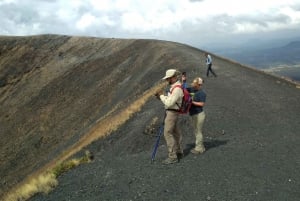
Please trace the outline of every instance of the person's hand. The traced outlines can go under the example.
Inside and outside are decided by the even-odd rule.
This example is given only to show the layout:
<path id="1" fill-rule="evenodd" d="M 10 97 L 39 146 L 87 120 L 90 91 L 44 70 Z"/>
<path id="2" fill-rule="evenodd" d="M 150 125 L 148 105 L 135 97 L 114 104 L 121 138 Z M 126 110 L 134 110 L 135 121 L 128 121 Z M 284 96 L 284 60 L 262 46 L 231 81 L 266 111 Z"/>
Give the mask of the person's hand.
<path id="1" fill-rule="evenodd" d="M 164 94 L 163 93 L 162 91 L 159 91 L 155 93 L 156 98 L 160 100 L 160 95 Z"/>

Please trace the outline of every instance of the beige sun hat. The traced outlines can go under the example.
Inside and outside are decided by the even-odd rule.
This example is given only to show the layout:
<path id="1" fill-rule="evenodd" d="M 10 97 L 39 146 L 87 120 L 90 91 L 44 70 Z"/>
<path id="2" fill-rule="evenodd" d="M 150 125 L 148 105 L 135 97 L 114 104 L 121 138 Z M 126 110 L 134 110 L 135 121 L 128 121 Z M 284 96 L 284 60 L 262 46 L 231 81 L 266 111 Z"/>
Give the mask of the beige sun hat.
<path id="1" fill-rule="evenodd" d="M 202 85 L 204 82 L 202 78 L 198 77 L 196 77 L 193 81 L 191 85 L 193 86 L 198 85 Z"/>
<path id="2" fill-rule="evenodd" d="M 167 70 L 165 75 L 162 79 L 164 80 L 168 78 L 173 77 L 175 74 L 176 76 L 177 70 L 175 69 L 170 69 L 168 70 Z"/>

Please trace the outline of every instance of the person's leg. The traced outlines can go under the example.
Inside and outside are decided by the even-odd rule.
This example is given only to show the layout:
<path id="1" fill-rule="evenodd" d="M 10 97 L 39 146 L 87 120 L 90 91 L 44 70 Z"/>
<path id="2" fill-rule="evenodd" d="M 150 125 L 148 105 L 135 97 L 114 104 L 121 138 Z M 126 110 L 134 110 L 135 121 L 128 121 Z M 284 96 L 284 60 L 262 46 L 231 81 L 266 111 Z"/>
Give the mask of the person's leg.
<path id="1" fill-rule="evenodd" d="M 192 121 L 193 133 L 196 138 L 197 121 L 197 115 L 192 115 L 191 118 Z M 195 145 L 196 147 L 196 142 Z"/>
<path id="2" fill-rule="evenodd" d="M 194 152 L 197 153 L 202 153 L 206 150 L 205 149 L 203 142 L 203 135 L 202 130 L 205 118 L 205 113 L 203 112 L 200 113 L 196 115 L 193 115 L 193 123 L 195 138 L 195 145 Z"/>
<path id="3" fill-rule="evenodd" d="M 207 65 L 207 72 L 206 73 L 207 77 L 209 77 L 210 65 Z"/>
<path id="4" fill-rule="evenodd" d="M 211 73 L 215 76 L 213 77 L 217 77 L 216 73 L 214 72 L 212 68 L 212 63 L 210 66 L 210 69 Z"/>
<path id="5" fill-rule="evenodd" d="M 177 123 L 176 123 L 174 135 L 175 140 L 176 150 L 177 158 L 178 156 L 182 157 L 183 155 L 182 140 L 182 135 L 179 129 L 178 128 Z"/>
<path id="6" fill-rule="evenodd" d="M 172 159 L 177 159 L 176 151 L 177 148 L 175 139 L 174 135 L 178 114 L 174 112 L 170 111 L 166 111 L 167 114 L 165 119 L 164 136 L 167 144 L 168 152 L 168 157 Z"/>

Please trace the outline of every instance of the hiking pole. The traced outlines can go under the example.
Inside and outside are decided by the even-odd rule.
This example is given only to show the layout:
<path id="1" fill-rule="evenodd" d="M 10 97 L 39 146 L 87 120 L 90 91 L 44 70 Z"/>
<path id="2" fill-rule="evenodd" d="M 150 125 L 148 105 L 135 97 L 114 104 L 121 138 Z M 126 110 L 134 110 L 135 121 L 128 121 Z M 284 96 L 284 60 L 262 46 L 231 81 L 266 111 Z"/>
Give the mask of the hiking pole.
<path id="1" fill-rule="evenodd" d="M 158 146 L 159 146 L 160 138 L 164 130 L 164 122 L 166 115 L 165 116 L 163 120 L 163 122 L 159 129 L 158 135 L 157 136 L 155 145 L 153 150 L 151 160 L 151 162 L 152 164 L 155 158 Z"/>
<path id="2" fill-rule="evenodd" d="M 157 136 L 155 145 L 153 150 L 151 160 L 151 162 L 152 164 L 155 158 L 158 146 L 159 146 L 160 138 L 163 132 L 164 128 L 164 124 L 163 123 L 160 127 L 159 132 Z"/>

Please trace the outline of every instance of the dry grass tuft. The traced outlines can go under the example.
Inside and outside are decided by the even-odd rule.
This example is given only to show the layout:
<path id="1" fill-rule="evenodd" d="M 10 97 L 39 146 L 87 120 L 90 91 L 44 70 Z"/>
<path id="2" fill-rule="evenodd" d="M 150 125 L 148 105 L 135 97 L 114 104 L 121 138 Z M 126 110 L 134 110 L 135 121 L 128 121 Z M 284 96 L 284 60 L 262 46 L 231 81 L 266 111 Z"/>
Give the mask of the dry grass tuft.
<path id="1" fill-rule="evenodd" d="M 74 168 L 83 163 L 89 163 L 91 160 L 92 156 L 90 152 L 88 151 L 86 151 L 85 154 L 85 156 L 78 159 L 73 159 L 60 163 L 54 167 L 51 171 L 51 173 L 52 173 L 57 177 L 63 173 L 66 172 L 71 169 Z"/>
<path id="2" fill-rule="evenodd" d="M 14 201 L 27 200 L 35 194 L 40 193 L 47 193 L 51 191 L 58 183 L 56 179 L 59 175 L 83 163 L 90 162 L 93 157 L 89 152 L 86 152 L 84 157 L 80 159 L 74 159 L 67 161 L 66 160 L 73 155 L 81 150 L 92 142 L 102 137 L 108 136 L 111 132 L 116 130 L 131 117 L 134 113 L 138 112 L 148 99 L 155 96 L 154 95 L 157 91 L 161 91 L 165 86 L 165 82 L 162 82 L 151 88 L 143 93 L 143 95 L 126 108 L 118 113 L 118 115 L 114 115 L 114 110 L 98 122 L 96 126 L 86 135 L 82 137 L 79 141 L 68 149 L 60 156 L 55 160 L 56 164 L 52 162 L 45 166 L 48 167 L 52 170 L 45 172 L 44 174 L 42 169 L 39 174 L 33 178 L 29 178 L 25 179 L 23 184 L 21 183 L 19 187 L 17 187 L 10 192 L 4 201 Z M 117 109 L 120 106 L 116 106 Z"/>
<path id="3" fill-rule="evenodd" d="M 81 164 L 90 162 L 93 158 L 92 154 L 88 151 L 86 151 L 84 156 L 80 158 L 76 159 L 72 159 L 58 164 L 52 169 L 40 174 L 35 177 L 28 180 L 28 182 L 21 186 L 20 186 L 16 189 L 7 195 L 4 201 L 23 201 L 27 200 L 33 196 L 38 193 L 42 193 L 47 194 L 54 188 L 58 185 L 57 177 L 63 173 L 71 169 L 76 167 Z"/>
<path id="4" fill-rule="evenodd" d="M 147 125 L 144 131 L 144 134 L 149 135 L 155 135 L 156 126 L 158 123 L 158 117 L 154 117 L 149 125 Z"/>
<path id="5" fill-rule="evenodd" d="M 58 183 L 54 174 L 50 172 L 49 172 L 42 174 L 35 178 L 32 178 L 29 182 L 15 190 L 16 191 L 12 193 L 7 196 L 4 200 L 7 201 L 13 201 L 26 200 L 30 198 L 37 193 L 44 193 L 46 194 L 50 192 Z"/>

